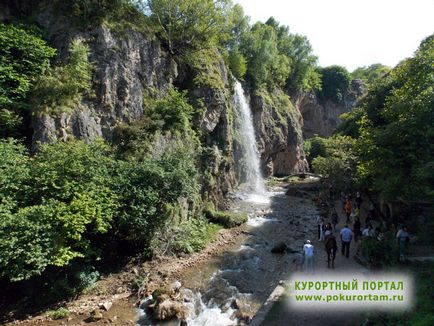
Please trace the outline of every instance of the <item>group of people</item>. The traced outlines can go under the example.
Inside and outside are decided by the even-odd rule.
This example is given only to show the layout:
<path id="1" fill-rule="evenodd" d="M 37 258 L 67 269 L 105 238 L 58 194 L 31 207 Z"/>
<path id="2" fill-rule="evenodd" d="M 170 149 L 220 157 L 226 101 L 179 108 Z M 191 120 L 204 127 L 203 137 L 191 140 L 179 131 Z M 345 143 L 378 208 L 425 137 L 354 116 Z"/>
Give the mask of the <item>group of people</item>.
<path id="1" fill-rule="evenodd" d="M 353 240 L 358 245 L 356 255 L 360 249 L 360 238 L 365 237 L 377 237 L 381 234 L 378 229 L 374 229 L 371 222 L 373 219 L 373 204 L 369 205 L 366 217 L 366 224 L 363 230 L 360 218 L 360 210 L 362 203 L 362 197 L 360 192 L 357 192 L 354 201 L 354 206 L 351 195 L 346 196 L 341 194 L 343 212 L 346 214 L 346 221 L 344 227 L 339 231 L 339 235 L 341 242 L 341 252 L 344 257 L 349 258 L 350 246 Z M 331 264 L 334 268 L 334 260 L 337 249 L 336 238 L 334 234 L 337 231 L 336 226 L 339 221 L 338 213 L 334 207 L 331 216 L 331 223 L 326 223 L 323 217 L 317 216 L 317 222 L 318 240 L 324 243 L 328 258 L 328 268 Z M 307 273 L 314 273 L 314 246 L 308 239 L 303 247 L 302 262 Z M 406 248 L 409 238 L 408 230 L 405 226 L 399 230 L 396 236 L 399 245 L 400 253 L 400 260 L 405 259 L 405 254 Z M 352 221 L 352 230 L 349 226 Z"/>

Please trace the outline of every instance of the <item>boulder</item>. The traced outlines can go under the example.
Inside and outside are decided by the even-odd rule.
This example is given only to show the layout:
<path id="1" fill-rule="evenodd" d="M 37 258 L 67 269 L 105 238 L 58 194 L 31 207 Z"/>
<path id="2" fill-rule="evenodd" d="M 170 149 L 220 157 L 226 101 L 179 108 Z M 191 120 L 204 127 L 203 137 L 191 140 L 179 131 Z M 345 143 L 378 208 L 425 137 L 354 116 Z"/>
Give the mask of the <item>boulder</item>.
<path id="1" fill-rule="evenodd" d="M 283 254 L 286 250 L 288 248 L 286 244 L 283 242 L 279 242 L 271 249 L 271 253 L 276 253 Z"/>

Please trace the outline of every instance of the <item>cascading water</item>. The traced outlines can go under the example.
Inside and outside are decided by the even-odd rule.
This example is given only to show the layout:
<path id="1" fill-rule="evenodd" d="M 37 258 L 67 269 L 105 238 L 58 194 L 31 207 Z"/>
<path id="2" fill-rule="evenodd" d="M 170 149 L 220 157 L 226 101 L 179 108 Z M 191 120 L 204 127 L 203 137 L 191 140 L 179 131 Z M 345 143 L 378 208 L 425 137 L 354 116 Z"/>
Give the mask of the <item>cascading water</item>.
<path id="1" fill-rule="evenodd" d="M 265 185 L 264 182 L 260 167 L 259 153 L 257 148 L 254 129 L 251 109 L 245 96 L 244 91 L 240 82 L 236 81 L 235 84 L 235 106 L 237 115 L 236 116 L 236 127 L 237 137 L 242 148 L 242 161 L 244 164 L 243 168 L 245 173 L 245 181 L 247 185 L 247 189 L 250 195 L 247 199 L 259 200 L 258 198 L 264 197 L 266 193 Z"/>

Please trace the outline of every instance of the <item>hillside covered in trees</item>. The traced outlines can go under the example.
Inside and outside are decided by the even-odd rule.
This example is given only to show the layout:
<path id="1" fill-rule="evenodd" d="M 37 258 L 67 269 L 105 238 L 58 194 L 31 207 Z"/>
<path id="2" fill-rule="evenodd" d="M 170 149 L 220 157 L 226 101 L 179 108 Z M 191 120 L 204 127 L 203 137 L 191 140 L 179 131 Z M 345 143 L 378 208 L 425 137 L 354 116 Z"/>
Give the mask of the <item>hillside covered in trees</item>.
<path id="1" fill-rule="evenodd" d="M 149 259 L 161 254 L 186 254 L 203 249 L 223 227 L 232 227 L 246 222 L 246 214 L 229 212 L 230 196 L 245 179 L 239 139 L 235 127 L 233 88 L 236 79 L 242 82 L 251 103 L 262 169 L 266 176 L 280 176 L 312 170 L 324 176 L 339 192 L 363 188 L 387 200 L 432 203 L 434 199 L 434 36 L 428 36 L 413 55 L 392 69 L 379 64 L 360 68 L 351 73 L 341 66 L 319 67 L 308 38 L 291 32 L 272 17 L 265 22 L 251 22 L 241 7 L 228 0 L 97 0 L 41 1 L 3 1 L 0 7 L 0 283 L 16 300 L 29 283 L 41 294 L 41 302 L 49 302 L 77 294 L 91 284 L 109 264 L 123 265 L 134 255 Z M 324 133 L 337 129 L 331 138 L 311 137 L 317 123 L 314 119 L 325 120 L 328 125 Z M 303 127 L 313 121 L 308 132 Z"/>

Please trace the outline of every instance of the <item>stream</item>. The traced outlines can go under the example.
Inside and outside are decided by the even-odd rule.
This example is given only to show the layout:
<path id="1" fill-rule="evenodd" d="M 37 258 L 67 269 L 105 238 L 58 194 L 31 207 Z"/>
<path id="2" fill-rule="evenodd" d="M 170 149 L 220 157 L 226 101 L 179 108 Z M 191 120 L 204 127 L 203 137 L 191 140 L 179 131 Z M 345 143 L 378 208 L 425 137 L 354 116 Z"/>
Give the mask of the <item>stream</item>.
<path id="1" fill-rule="evenodd" d="M 189 269 L 183 275 L 181 292 L 184 298 L 184 304 L 188 309 L 189 315 L 187 321 L 187 325 L 237 325 L 243 320 L 249 320 L 259 309 L 280 281 L 288 279 L 290 273 L 294 266 L 305 240 L 315 233 L 315 220 L 318 213 L 315 205 L 310 198 L 288 197 L 283 187 L 275 187 L 263 197 L 242 196 L 234 205 L 233 211 L 246 211 L 250 214 L 245 230 L 245 236 L 240 238 L 233 246 L 223 253 L 203 263 Z M 179 325 L 179 321 L 162 322 L 156 323 L 150 320 L 144 309 L 140 309 L 137 325 Z M 271 249 L 280 242 L 284 242 L 289 248 L 286 253 L 278 254 L 271 253 Z M 146 306 L 145 301 L 142 308 Z"/>

